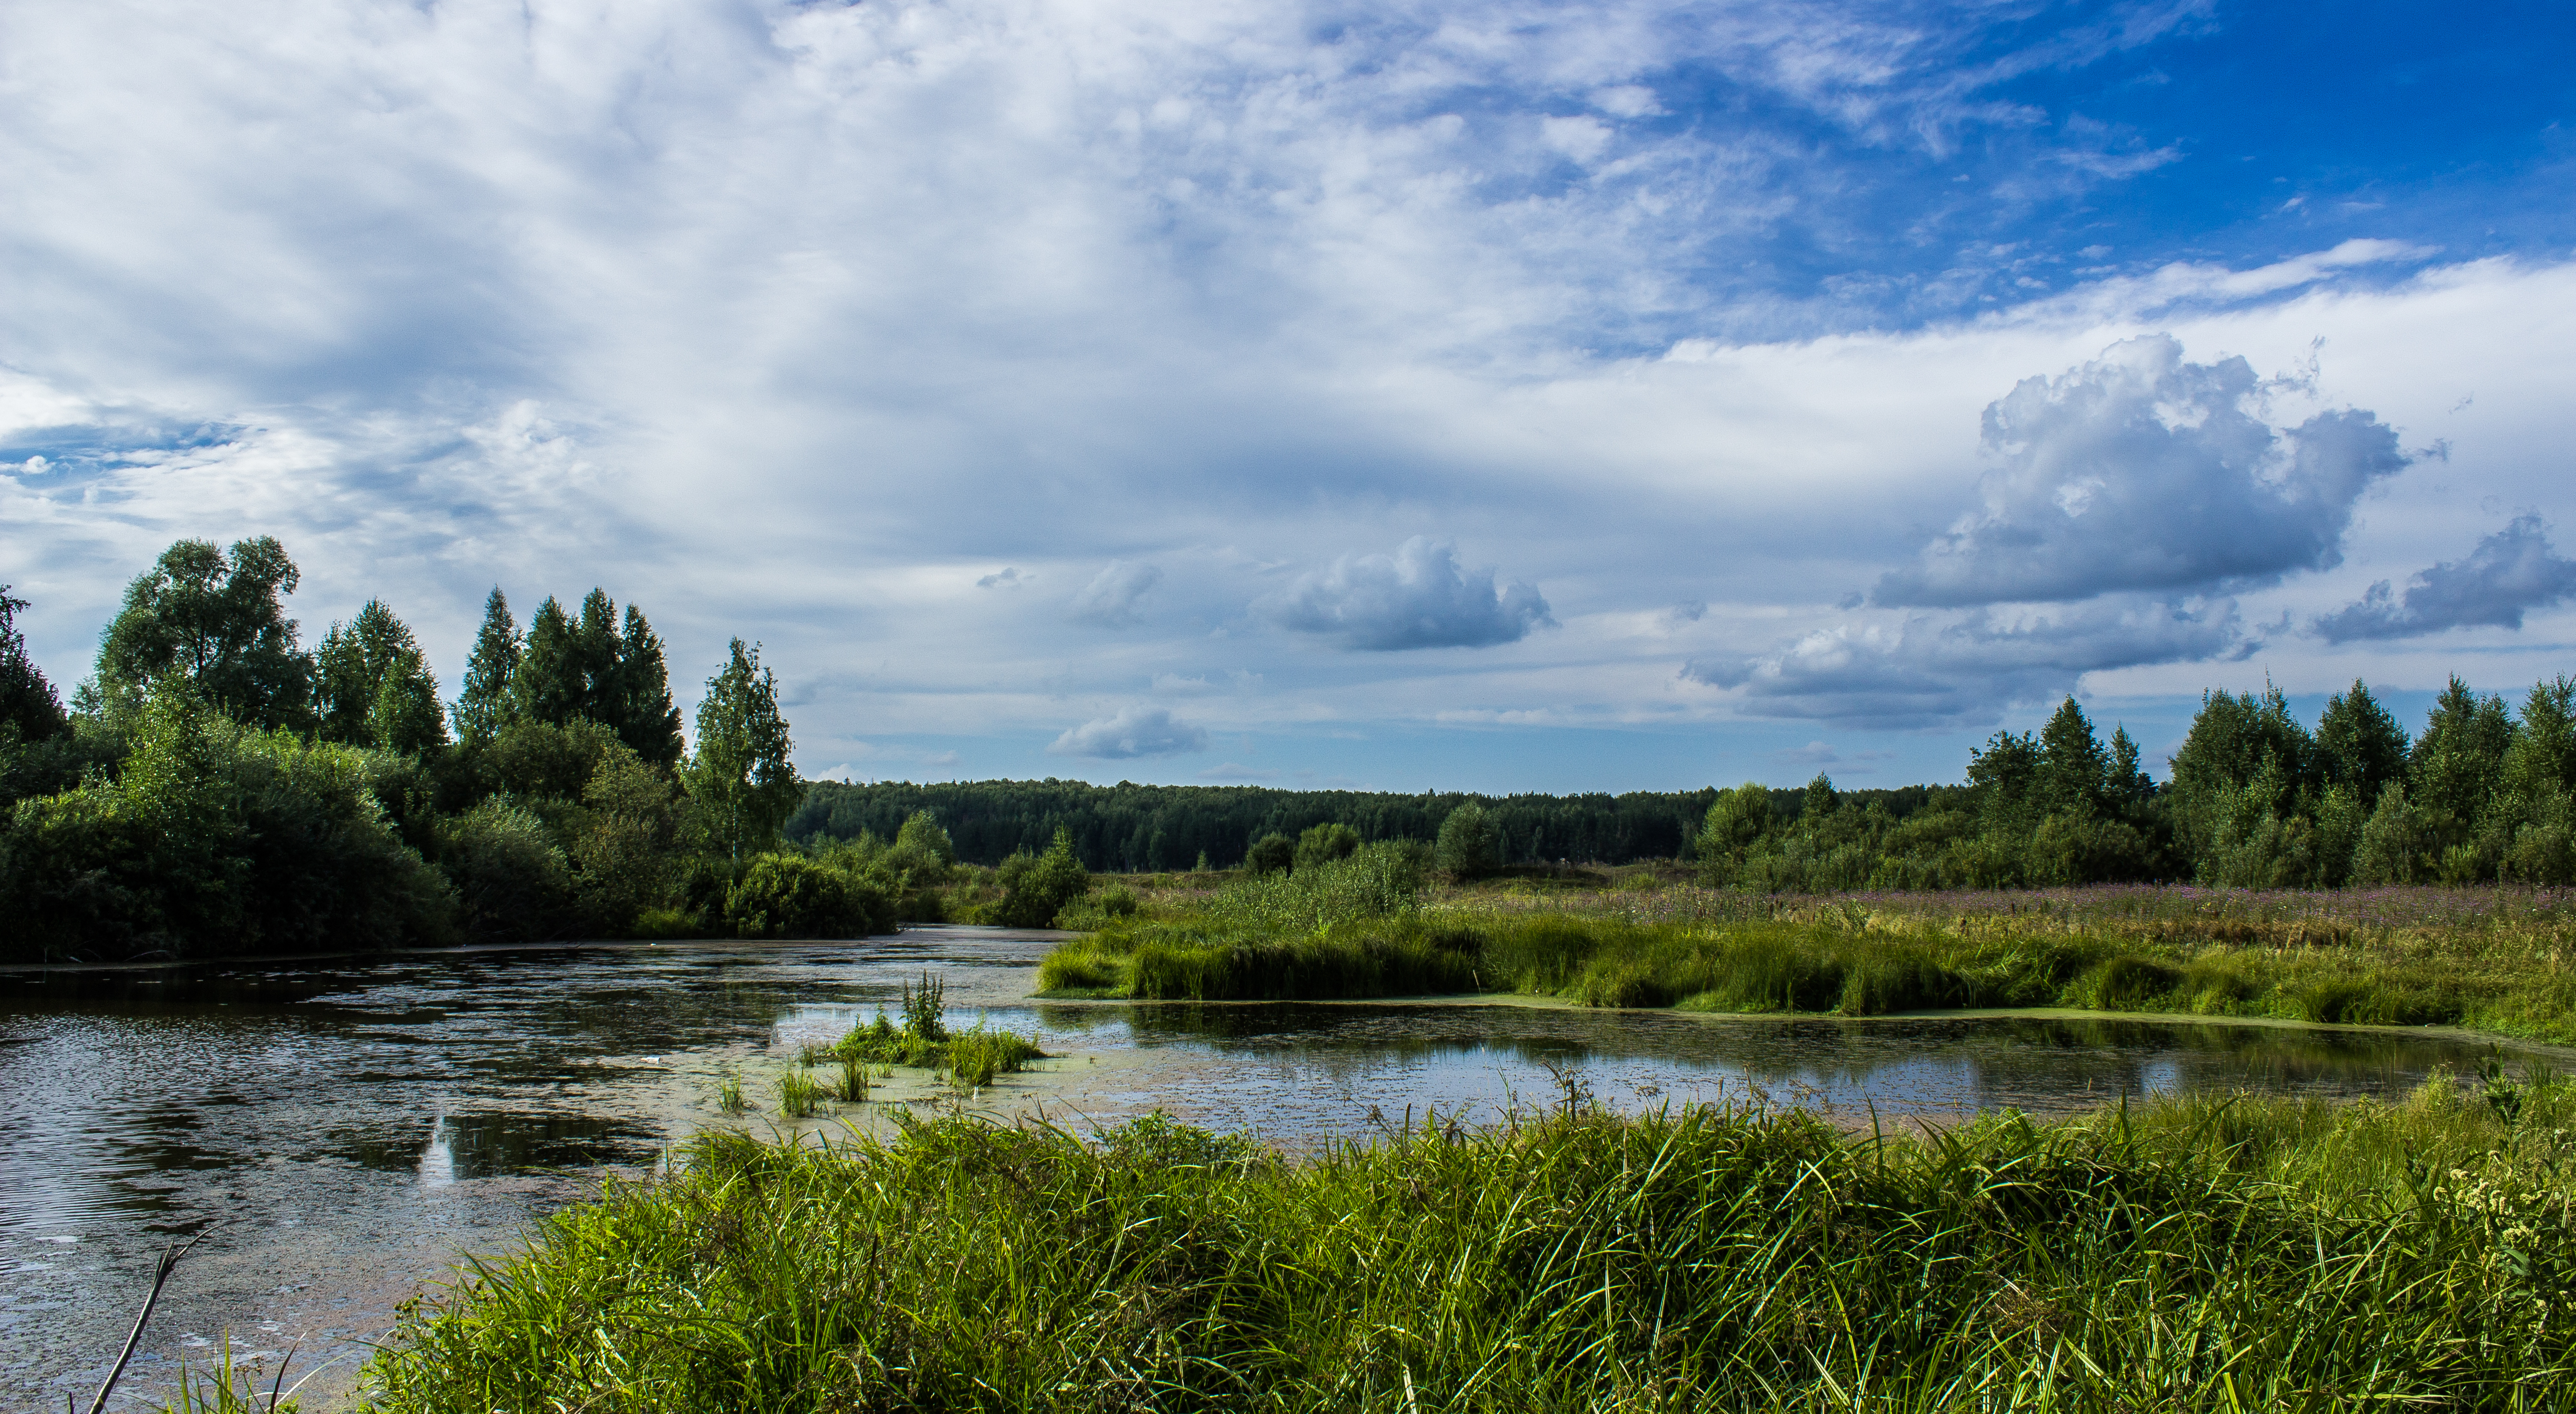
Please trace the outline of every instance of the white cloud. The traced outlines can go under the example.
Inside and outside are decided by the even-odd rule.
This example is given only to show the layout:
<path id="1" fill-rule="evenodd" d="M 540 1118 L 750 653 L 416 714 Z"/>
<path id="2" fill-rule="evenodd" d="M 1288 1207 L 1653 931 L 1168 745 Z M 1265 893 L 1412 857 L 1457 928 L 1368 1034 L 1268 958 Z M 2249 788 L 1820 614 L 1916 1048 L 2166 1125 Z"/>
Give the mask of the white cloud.
<path id="1" fill-rule="evenodd" d="M 1325 638 L 1352 649 L 1386 651 L 1439 647 L 1484 647 L 1521 640 L 1535 625 L 1554 623 L 1547 602 L 1534 587 L 1516 581 L 1498 590 L 1491 568 L 1465 573 L 1457 564 L 1454 543 L 1415 536 L 1404 542 L 1393 555 L 1344 555 L 1327 568 L 1306 574 L 1284 591 L 1256 603 L 1256 611 L 1285 627 Z"/>
<path id="2" fill-rule="evenodd" d="M 1695 659 L 1682 670 L 1686 679 L 1739 692 L 1742 711 L 1760 717 L 1828 720 L 1884 729 L 1988 725 L 2010 706 L 2041 703 L 2071 691 L 2085 673 L 2156 663 L 2205 660 L 2244 647 L 2238 607 L 2230 599 L 2187 604 L 2123 595 L 2082 604 L 2008 612 L 1985 608 L 1962 615 L 1919 615 L 1819 629 L 1768 655 Z"/>
<path id="3" fill-rule="evenodd" d="M 2321 411 L 2293 429 L 2275 430 L 2258 415 L 2262 388 L 2243 357 L 2206 365 L 2187 362 L 2180 341 L 2162 334 L 2127 340 L 2059 378 L 2030 377 L 1985 411 L 1983 444 L 2002 464 L 1984 483 L 1984 506 L 1925 548 L 1918 563 L 1882 576 L 1872 597 L 1893 605 L 1969 605 L 2004 601 L 2073 600 L 2113 591 L 2200 591 L 2273 582 L 2289 572 L 2336 566 L 2357 501 L 2373 484 L 2407 465 L 2394 432 L 2366 411 Z"/>
<path id="4" fill-rule="evenodd" d="M 1142 598 L 1163 578 L 1162 571 L 1154 565 L 1113 561 L 1074 596 L 1071 607 L 1074 618 L 1112 628 L 1130 627 L 1138 623 Z"/>
<path id="5" fill-rule="evenodd" d="M 1192 753 L 1208 749 L 1207 732 L 1174 718 L 1167 709 L 1132 705 L 1107 718 L 1096 719 L 1066 730 L 1047 749 L 1052 754 L 1100 759 L 1123 759 Z"/>

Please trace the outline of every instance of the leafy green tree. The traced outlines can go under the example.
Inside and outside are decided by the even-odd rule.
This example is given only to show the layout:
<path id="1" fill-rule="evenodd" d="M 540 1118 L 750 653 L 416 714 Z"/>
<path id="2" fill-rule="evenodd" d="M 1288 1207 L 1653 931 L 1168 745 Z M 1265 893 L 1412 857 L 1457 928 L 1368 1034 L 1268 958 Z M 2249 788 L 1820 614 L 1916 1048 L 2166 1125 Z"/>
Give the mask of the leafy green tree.
<path id="1" fill-rule="evenodd" d="M 235 542 L 228 553 L 206 540 L 183 540 L 166 549 L 153 568 L 130 583 L 123 606 L 106 633 L 97 661 L 97 692 L 102 706 L 134 703 L 160 683 L 180 682 L 233 720 L 260 727 L 304 728 L 309 723 L 313 666 L 297 643 L 297 625 L 285 617 L 281 595 L 293 593 L 301 574 L 276 539 L 264 536 Z"/>
<path id="2" fill-rule="evenodd" d="M 28 601 L 10 597 L 8 585 L 0 585 L 0 733 L 14 730 L 18 741 L 28 743 L 47 741 L 68 728 L 68 720 L 55 689 L 28 656 L 22 631 L 17 627 L 16 614 L 29 607 Z"/>
<path id="3" fill-rule="evenodd" d="M 1070 831 L 1060 827 L 1048 849 L 1041 855 L 1018 854 L 1004 861 L 996 873 L 1004 895 L 993 907 L 994 922 L 1013 928 L 1040 928 L 1052 925 L 1063 908 L 1090 890 L 1090 876 L 1075 851 Z"/>
<path id="4" fill-rule="evenodd" d="M 2320 719 L 2315 740 L 2320 775 L 2325 786 L 2345 785 L 2359 802 L 2376 802 L 2385 784 L 2406 779 L 2410 741 L 2402 725 L 2375 698 L 2358 677 L 2349 691 L 2330 697 Z"/>
<path id="5" fill-rule="evenodd" d="M 320 738 L 353 745 L 372 745 L 410 756 L 447 743 L 446 727 L 434 679 L 412 633 L 381 600 L 370 600 L 347 626 L 334 622 L 315 652 Z"/>
<path id="6" fill-rule="evenodd" d="M 682 767 L 682 777 L 714 848 L 737 860 L 774 842 L 780 826 L 799 805 L 803 790 L 792 765 L 788 724 L 779 713 L 774 673 L 760 666 L 758 649 L 733 638 L 727 667 L 708 681 L 708 690 L 697 711 L 697 754 Z"/>
<path id="7" fill-rule="evenodd" d="M 1349 857 L 1357 852 L 1363 842 L 1358 832 L 1346 825 L 1335 822 L 1326 822 L 1309 828 L 1299 837 L 1293 858 L 1293 869 L 1302 871 Z"/>
<path id="8" fill-rule="evenodd" d="M 487 741 L 518 717 L 513 687 L 523 651 L 522 638 L 503 591 L 495 585 L 487 600 L 485 615 L 467 666 L 453 714 L 459 738 L 472 744 Z"/>
<path id="9" fill-rule="evenodd" d="M 2283 823 L 2309 809 L 2315 793 L 2316 748 L 2312 736 L 2292 715 L 2277 688 L 2268 688 L 2259 699 L 2251 694 L 2207 693 L 2182 748 L 2175 755 L 2168 793 L 2173 803 L 2175 833 L 2188 857 L 2199 858 L 2208 852 L 2222 826 L 2231 822 L 2242 831 L 2250 809 L 2255 820 L 2267 815 Z"/>
<path id="10" fill-rule="evenodd" d="M 1471 801 L 1452 810 L 1441 825 L 1435 844 L 1435 861 L 1440 869 L 1463 881 L 1495 873 L 1502 866 L 1500 839 L 1489 814 L 1481 804 Z"/>
<path id="11" fill-rule="evenodd" d="M 897 833 L 893 847 L 895 852 L 910 854 L 942 866 L 954 864 L 956 859 L 955 847 L 948 833 L 928 810 L 915 811 L 907 817 Z"/>
<path id="12" fill-rule="evenodd" d="M 1710 806 L 1696 841 L 1696 852 L 1704 880 L 1714 886 L 1732 885 L 1742 864 L 1770 828 L 1772 817 L 1768 788 L 1750 781 L 1732 790 L 1721 792 Z"/>
<path id="13" fill-rule="evenodd" d="M 1245 862 L 1247 870 L 1255 876 L 1292 870 L 1295 857 L 1295 842 L 1284 833 L 1272 832 L 1255 841 L 1247 851 Z"/>
<path id="14" fill-rule="evenodd" d="M 1999 731 L 1981 748 L 1972 751 L 1966 774 L 1986 827 L 2024 833 L 2034 826 L 2041 811 L 2038 796 L 2042 752 L 2034 735 Z"/>
<path id="15" fill-rule="evenodd" d="M 2431 867 L 2444 883 L 2459 884 L 2492 877 L 2503 841 L 2479 839 L 2477 828 L 2502 779 L 2506 757 L 2514 744 L 2515 726 L 2499 696 L 2477 696 L 2454 675 L 2430 712 L 2428 726 L 2410 754 L 2408 792 L 2419 826 L 2426 834 Z"/>
<path id="16" fill-rule="evenodd" d="M 2517 731 L 2504 761 L 2502 788 L 2536 798 L 2553 790 L 2576 793 L 2576 679 L 2562 675 L 2536 684 L 2526 699 Z"/>

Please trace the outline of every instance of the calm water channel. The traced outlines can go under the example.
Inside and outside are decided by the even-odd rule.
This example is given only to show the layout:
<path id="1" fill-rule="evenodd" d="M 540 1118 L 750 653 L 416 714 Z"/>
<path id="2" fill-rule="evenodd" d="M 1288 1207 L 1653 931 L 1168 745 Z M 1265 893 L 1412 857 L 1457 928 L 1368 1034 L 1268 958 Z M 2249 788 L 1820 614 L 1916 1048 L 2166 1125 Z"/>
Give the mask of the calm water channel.
<path id="1" fill-rule="evenodd" d="M 974 1097 L 949 1096 L 908 1072 L 838 1124 L 893 1106 L 966 1105 L 1004 1115 L 1037 1111 L 1080 1128 L 1153 1109 L 1298 1146 L 1433 1108 L 1491 1118 L 1510 1105 L 1551 1102 L 1569 1082 L 1616 1106 L 1762 1098 L 1821 1110 L 1853 1123 L 2013 1106 L 2044 1112 L 2175 1090 L 2254 1088 L 2345 1096 L 2399 1094 L 2444 1063 L 2469 1071 L 2485 1048 L 2454 1040 L 2351 1031 L 2028 1018 L 1829 1020 L 1726 1019 L 1480 1004 L 1123 1005 L 1027 1002 L 1049 935 L 945 927 L 859 944 L 703 944 L 470 952 L 298 966 L 236 965 L 173 973 L 0 974 L 0 1406 L 51 1412 L 96 1390 L 169 1235 L 217 1226 L 174 1278 L 115 1407 L 147 1408 L 168 1392 L 182 1360 L 203 1365 L 222 1347 L 269 1367 L 293 1349 L 291 1380 L 318 1368 L 306 1407 L 331 1404 L 404 1298 L 448 1272 L 459 1254 L 504 1252 L 531 1216 L 595 1192 L 602 1168 L 650 1166 L 670 1140 L 724 1119 L 712 1101 L 719 1078 L 738 1071 L 756 1102 L 802 1045 L 834 1039 L 926 969 L 944 978 L 952 1026 L 978 1018 L 1037 1036 L 1055 1059 Z"/>

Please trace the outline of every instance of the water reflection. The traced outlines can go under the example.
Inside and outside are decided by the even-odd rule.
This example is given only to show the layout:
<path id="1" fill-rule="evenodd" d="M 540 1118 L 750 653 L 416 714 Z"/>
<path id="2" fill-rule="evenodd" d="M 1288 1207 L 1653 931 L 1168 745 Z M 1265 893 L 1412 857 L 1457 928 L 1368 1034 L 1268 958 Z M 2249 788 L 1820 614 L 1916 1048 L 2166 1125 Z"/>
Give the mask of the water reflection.
<path id="1" fill-rule="evenodd" d="M 494 951 L 293 969 L 256 965 L 55 975 L 39 985 L 0 981 L 0 1270 L 0 1406 L 48 1408 L 110 1361 L 134 1306 L 133 1280 L 168 1233 L 223 1222 L 172 1287 L 132 1385 L 148 1392 L 178 1352 L 237 1326 L 254 1345 L 282 1345 L 270 1327 L 306 1337 L 306 1358 L 360 1348 L 404 1297 L 466 1250 L 497 1251 L 539 1210 L 595 1192 L 600 1167 L 649 1164 L 667 1142 L 719 1117 L 712 1089 L 729 1068 L 762 1076 L 873 1015 L 925 968 L 943 974 L 953 1027 L 981 1019 L 1029 1032 L 1059 1058 L 980 1097 L 985 1105 L 1107 1122 L 1152 1108 L 1301 1145 L 1427 1107 L 1488 1115 L 1577 1086 L 1618 1107 L 1763 1097 L 1845 1113 L 1934 1114 L 2013 1105 L 2041 1111 L 2198 1088 L 2393 1096 L 2445 1063 L 2468 1071 L 2483 1048 L 2407 1035 L 2078 1019 L 1774 1020 L 1487 1006 L 1030 1004 L 1025 998 L 1046 939 L 950 928 L 849 945 L 647 947 Z"/>

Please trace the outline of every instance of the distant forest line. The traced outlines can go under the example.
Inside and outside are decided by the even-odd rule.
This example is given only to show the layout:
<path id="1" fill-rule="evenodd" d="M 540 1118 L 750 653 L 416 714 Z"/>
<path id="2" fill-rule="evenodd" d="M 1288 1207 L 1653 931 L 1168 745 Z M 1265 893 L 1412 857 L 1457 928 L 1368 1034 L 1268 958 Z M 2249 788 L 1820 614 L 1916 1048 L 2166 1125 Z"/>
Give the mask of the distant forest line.
<path id="1" fill-rule="evenodd" d="M 1569 862 L 1619 865 L 1654 859 L 1689 859 L 1718 789 L 1565 795 L 1434 792 L 1299 791 L 1249 786 L 1100 785 L 1051 778 L 922 784 L 815 782 L 781 832 L 791 840 L 856 840 L 863 832 L 890 840 L 908 817 L 926 810 L 948 831 L 961 861 L 995 865 L 1015 852 L 1043 850 L 1059 829 L 1067 830 L 1084 865 L 1103 872 L 1163 872 L 1240 866 L 1253 842 L 1272 833 L 1295 837 L 1318 824 L 1342 823 L 1369 840 L 1432 840 L 1452 811 L 1471 802 L 1482 806 L 1495 827 L 1503 864 Z M 1900 821 L 1965 787 L 1911 786 L 1897 789 L 1840 792 L 1843 797 Z M 1802 788 L 1770 789 L 1769 806 L 1783 825 L 1796 819 L 1806 799 Z"/>

